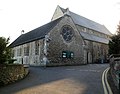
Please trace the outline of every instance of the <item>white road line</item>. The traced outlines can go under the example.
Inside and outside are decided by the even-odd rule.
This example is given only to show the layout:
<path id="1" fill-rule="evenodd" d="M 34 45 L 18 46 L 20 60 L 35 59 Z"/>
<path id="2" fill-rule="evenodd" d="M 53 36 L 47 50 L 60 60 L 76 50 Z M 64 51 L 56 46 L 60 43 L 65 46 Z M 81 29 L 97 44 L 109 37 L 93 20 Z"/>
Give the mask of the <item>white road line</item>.
<path id="1" fill-rule="evenodd" d="M 71 70 L 69 71 L 74 70 L 76 69 L 74 69 L 65 69 L 67 70 Z"/>
<path id="2" fill-rule="evenodd" d="M 108 94 L 107 89 L 105 85 L 104 79 L 105 73 L 107 69 L 105 70 L 104 71 L 102 75 L 102 81 L 104 92 L 104 94 Z"/>
<path id="3" fill-rule="evenodd" d="M 87 70 L 75 69 L 67 69 L 65 70 L 71 71 L 78 70 L 76 71 L 88 72 L 101 72 L 98 70 Z"/>
<path id="4" fill-rule="evenodd" d="M 102 81 L 104 92 L 104 94 L 113 94 L 111 89 L 108 83 L 107 79 L 107 75 L 109 68 L 108 68 L 105 70 L 104 71 L 102 75 Z M 105 83 L 106 83 L 106 84 L 105 85 Z"/>
<path id="5" fill-rule="evenodd" d="M 107 68 L 105 75 L 105 80 L 108 90 L 109 94 L 113 94 L 109 85 L 107 79 L 107 75 L 109 68 Z"/>
<path id="6" fill-rule="evenodd" d="M 80 71 L 91 72 L 99 72 L 101 71 L 95 70 L 78 70 Z"/>

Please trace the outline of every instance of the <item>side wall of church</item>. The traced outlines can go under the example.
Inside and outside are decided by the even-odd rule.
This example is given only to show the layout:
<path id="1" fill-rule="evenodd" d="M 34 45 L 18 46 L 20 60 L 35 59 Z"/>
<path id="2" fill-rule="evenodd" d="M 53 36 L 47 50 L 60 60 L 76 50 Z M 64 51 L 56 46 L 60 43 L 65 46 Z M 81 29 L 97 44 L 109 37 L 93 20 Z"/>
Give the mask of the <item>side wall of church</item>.
<path id="1" fill-rule="evenodd" d="M 107 44 L 97 43 L 98 42 L 93 42 L 93 62 L 97 62 L 102 63 L 101 59 L 102 60 L 106 60 L 107 58 L 108 53 L 108 49 L 109 49 Z"/>
<path id="2" fill-rule="evenodd" d="M 48 60 L 49 58 L 50 62 L 55 63 L 67 63 L 80 64 L 84 64 L 84 57 L 83 44 L 83 40 L 78 31 L 75 25 L 72 20 L 69 16 L 65 16 L 53 29 L 49 34 L 51 40 L 49 45 L 48 48 Z M 61 33 L 61 29 L 64 25 L 68 25 L 72 27 L 74 31 L 73 33 L 73 37 L 71 41 L 70 42 L 66 42 L 63 38 L 63 37 Z M 68 51 L 73 52 L 74 56 L 73 54 L 73 58 L 63 58 L 62 56 L 62 52 L 64 51 Z"/>
<path id="3" fill-rule="evenodd" d="M 106 44 L 95 42 L 87 40 L 85 40 L 86 44 L 88 48 L 87 51 L 87 55 L 88 63 L 102 63 L 102 59 L 103 60 L 105 61 L 107 59 L 108 51 L 108 45 Z"/>
<path id="4" fill-rule="evenodd" d="M 15 63 L 24 64 L 28 64 L 37 66 L 38 64 L 38 66 L 42 64 L 43 50 L 43 40 L 38 40 L 36 41 L 35 41 L 28 43 L 18 46 L 17 46 L 13 48 L 12 49 L 13 54 L 13 58 L 17 60 L 16 62 L 15 60 Z"/>
<path id="5" fill-rule="evenodd" d="M 109 50 L 108 45 L 109 44 L 99 43 L 101 42 L 96 42 L 88 40 L 85 40 L 86 45 L 87 47 L 87 48 L 86 52 L 87 50 L 86 54 L 88 55 L 84 55 L 87 57 L 85 57 L 87 61 L 87 63 L 93 63 L 91 62 L 95 63 L 93 62 L 99 63 L 97 62 L 101 63 L 102 61 L 100 60 L 105 60 L 106 59 L 108 54 L 108 48 Z M 89 34 L 93 34 L 95 36 L 104 38 L 109 40 L 109 37 L 106 35 L 93 30 L 91 30 L 87 28 L 77 25 L 76 26 L 79 32 L 84 32 Z"/>

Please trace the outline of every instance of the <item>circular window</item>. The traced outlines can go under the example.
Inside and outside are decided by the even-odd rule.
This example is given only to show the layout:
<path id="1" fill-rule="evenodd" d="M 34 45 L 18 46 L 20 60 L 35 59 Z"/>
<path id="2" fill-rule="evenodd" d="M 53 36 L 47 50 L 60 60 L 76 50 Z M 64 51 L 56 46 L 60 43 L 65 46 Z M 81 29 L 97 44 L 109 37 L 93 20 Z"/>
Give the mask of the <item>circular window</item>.
<path id="1" fill-rule="evenodd" d="M 72 40 L 73 34 L 73 28 L 70 26 L 66 25 L 62 27 L 62 35 L 64 40 L 68 41 Z"/>

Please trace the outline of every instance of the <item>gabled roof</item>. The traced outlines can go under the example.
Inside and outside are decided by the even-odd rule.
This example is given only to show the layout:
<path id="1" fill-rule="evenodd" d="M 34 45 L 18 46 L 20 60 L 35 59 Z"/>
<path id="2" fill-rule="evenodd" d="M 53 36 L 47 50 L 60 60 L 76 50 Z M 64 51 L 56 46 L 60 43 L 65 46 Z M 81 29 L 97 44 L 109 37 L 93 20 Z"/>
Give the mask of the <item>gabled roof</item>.
<path id="1" fill-rule="evenodd" d="M 23 44 L 36 40 L 44 38 L 46 34 L 50 32 L 53 28 L 55 25 L 56 27 L 56 24 L 60 21 L 62 17 L 58 19 L 50 22 L 46 24 L 31 31 L 27 33 L 20 35 L 15 41 L 10 44 L 10 47 L 13 47 Z"/>
<path id="2" fill-rule="evenodd" d="M 88 28 L 99 32 L 102 33 L 106 34 L 111 36 L 112 34 L 111 33 L 105 26 L 93 21 L 88 19 L 84 17 L 74 13 L 70 11 L 69 12 L 69 13 L 75 24 Z M 61 8 L 60 6 L 60 10 L 61 9 L 63 13 L 67 12 L 67 9 Z"/>

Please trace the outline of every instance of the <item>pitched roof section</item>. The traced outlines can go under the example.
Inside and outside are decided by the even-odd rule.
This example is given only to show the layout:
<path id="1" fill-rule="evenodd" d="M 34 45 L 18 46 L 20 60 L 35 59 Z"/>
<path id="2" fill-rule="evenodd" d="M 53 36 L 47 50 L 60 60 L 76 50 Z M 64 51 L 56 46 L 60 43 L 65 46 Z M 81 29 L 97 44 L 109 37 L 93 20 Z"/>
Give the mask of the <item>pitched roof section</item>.
<path id="1" fill-rule="evenodd" d="M 70 11 L 69 10 L 70 15 L 72 18 L 75 24 L 77 24 L 90 29 L 97 31 L 101 33 L 103 33 L 111 36 L 112 34 L 110 32 L 105 26 L 95 22 L 84 17 L 74 13 Z M 63 12 L 64 14 L 66 11 L 66 9 L 64 9 L 60 7 L 60 8 Z"/>
<path id="2" fill-rule="evenodd" d="M 44 38 L 46 34 L 50 32 L 54 27 L 55 25 L 56 27 L 56 25 L 61 19 L 60 17 L 59 19 L 52 21 L 51 22 L 46 24 L 31 31 L 25 34 L 20 35 L 15 41 L 10 44 L 10 47 L 13 47 L 26 43 L 36 40 Z"/>
<path id="3" fill-rule="evenodd" d="M 104 38 L 100 37 L 90 34 L 84 32 L 80 32 L 80 33 L 83 37 L 84 39 L 93 41 L 103 43 L 108 44 L 109 42 L 109 40 Z"/>
<path id="4" fill-rule="evenodd" d="M 99 32 L 102 33 L 109 35 L 111 35 L 111 34 L 107 28 L 105 26 L 95 22 L 86 18 L 76 14 L 72 12 L 70 12 L 70 14 L 76 25 L 77 24 L 88 28 Z"/>

